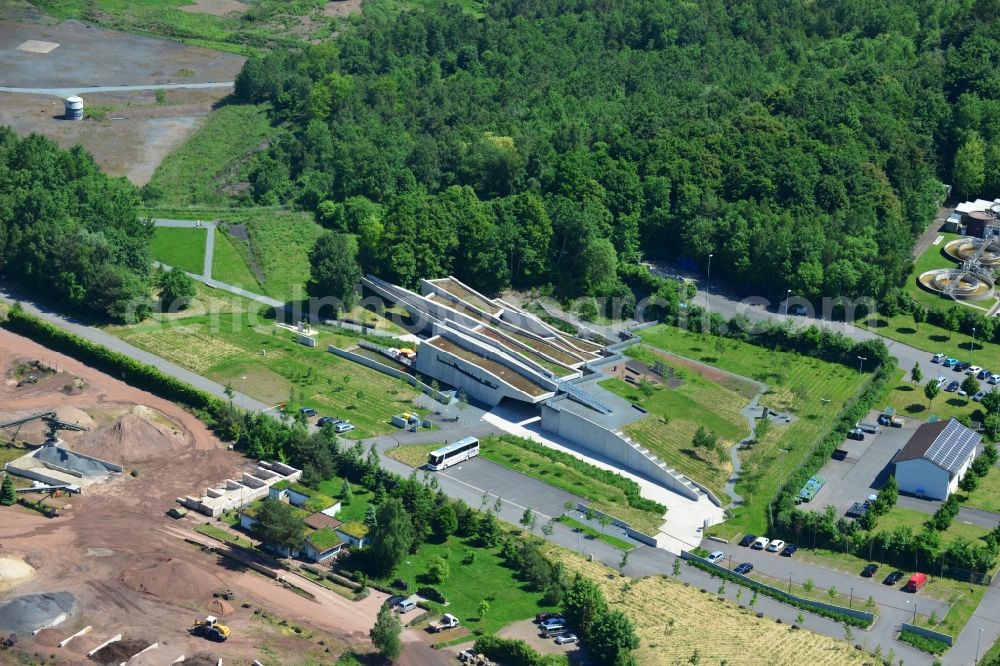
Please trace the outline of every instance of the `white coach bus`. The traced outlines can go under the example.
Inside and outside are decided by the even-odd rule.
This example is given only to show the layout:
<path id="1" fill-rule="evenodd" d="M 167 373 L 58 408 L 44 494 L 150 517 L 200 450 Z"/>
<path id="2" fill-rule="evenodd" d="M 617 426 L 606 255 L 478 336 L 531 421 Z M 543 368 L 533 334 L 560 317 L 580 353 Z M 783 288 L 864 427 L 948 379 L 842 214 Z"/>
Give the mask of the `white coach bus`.
<path id="1" fill-rule="evenodd" d="M 439 471 L 457 463 L 467 460 L 479 454 L 479 440 L 473 437 L 466 437 L 454 443 L 431 452 L 428 454 L 428 467 L 432 470 Z"/>

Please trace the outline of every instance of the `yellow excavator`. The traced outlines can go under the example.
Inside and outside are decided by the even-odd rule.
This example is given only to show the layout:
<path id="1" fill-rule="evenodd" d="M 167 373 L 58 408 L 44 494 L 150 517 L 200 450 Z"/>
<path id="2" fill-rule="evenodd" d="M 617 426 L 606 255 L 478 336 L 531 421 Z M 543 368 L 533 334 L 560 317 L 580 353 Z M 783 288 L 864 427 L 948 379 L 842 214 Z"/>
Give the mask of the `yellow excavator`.
<path id="1" fill-rule="evenodd" d="M 218 623 L 218 619 L 213 616 L 208 616 L 203 620 L 196 621 L 190 629 L 192 635 L 199 636 L 219 642 L 223 642 L 227 640 L 231 633 L 230 627 Z"/>

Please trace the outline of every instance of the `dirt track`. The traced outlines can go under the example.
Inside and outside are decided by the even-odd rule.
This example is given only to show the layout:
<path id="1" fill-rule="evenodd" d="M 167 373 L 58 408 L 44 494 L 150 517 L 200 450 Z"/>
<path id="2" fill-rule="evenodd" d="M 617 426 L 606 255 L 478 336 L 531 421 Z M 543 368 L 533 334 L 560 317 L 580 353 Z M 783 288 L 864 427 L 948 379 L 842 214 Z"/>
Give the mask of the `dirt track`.
<path id="1" fill-rule="evenodd" d="M 344 600 L 339 610 L 305 599 L 259 576 L 218 565 L 214 557 L 176 537 L 176 529 L 194 526 L 188 519 L 177 523 L 164 515 L 178 496 L 202 492 L 207 487 L 238 474 L 248 461 L 222 444 L 195 418 L 176 405 L 143 392 L 18 336 L 0 329 L 0 368 L 5 376 L 15 361 L 38 358 L 61 370 L 55 379 L 23 391 L 8 383 L 0 385 L 0 416 L 68 405 L 94 414 L 98 422 L 137 404 L 146 405 L 171 420 L 184 434 L 189 446 L 181 452 L 139 465 L 137 478 L 126 474 L 109 482 L 87 488 L 85 494 L 69 499 L 71 506 L 61 517 L 50 520 L 20 507 L 0 509 L 0 541 L 4 555 L 23 556 L 39 573 L 3 597 L 39 592 L 71 591 L 78 598 L 75 614 L 55 631 L 64 637 L 89 624 L 94 631 L 61 650 L 44 646 L 45 652 L 79 662 L 83 652 L 118 632 L 136 640 L 158 641 L 165 664 L 177 656 L 210 649 L 224 658 L 258 659 L 260 644 L 282 655 L 302 654 L 313 650 L 324 651 L 314 641 L 322 636 L 332 650 L 347 642 L 363 640 L 373 622 L 378 603 L 354 605 Z M 194 598 L 168 600 L 134 591 L 120 581 L 124 572 L 151 565 L 158 558 L 169 558 L 205 572 L 236 592 L 236 612 L 225 620 L 235 631 L 230 641 L 217 646 L 189 636 L 186 630 L 211 600 L 211 588 Z M 325 630 L 331 635 L 316 635 L 313 643 L 295 635 L 287 636 L 274 627 L 254 618 L 250 609 L 240 608 L 243 602 L 266 607 L 278 616 Z M 70 374 L 82 378 L 87 387 L 78 395 L 66 395 L 59 388 Z M 30 650 L 34 644 L 25 636 L 21 645 Z M 64 438 L 71 447 L 74 435 L 66 433 Z"/>

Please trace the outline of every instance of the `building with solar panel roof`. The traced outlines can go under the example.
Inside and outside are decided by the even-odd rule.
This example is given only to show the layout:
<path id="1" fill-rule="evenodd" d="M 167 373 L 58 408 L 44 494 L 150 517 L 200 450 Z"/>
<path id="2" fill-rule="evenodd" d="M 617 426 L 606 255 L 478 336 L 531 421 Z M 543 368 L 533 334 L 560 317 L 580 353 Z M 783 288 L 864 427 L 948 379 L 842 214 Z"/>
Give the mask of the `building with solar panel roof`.
<path id="1" fill-rule="evenodd" d="M 892 460 L 895 466 L 895 475 L 900 492 L 933 499 L 943 500 L 958 489 L 958 483 L 967 471 L 977 453 L 977 447 L 983 437 L 954 419 L 922 424 L 907 443 Z"/>

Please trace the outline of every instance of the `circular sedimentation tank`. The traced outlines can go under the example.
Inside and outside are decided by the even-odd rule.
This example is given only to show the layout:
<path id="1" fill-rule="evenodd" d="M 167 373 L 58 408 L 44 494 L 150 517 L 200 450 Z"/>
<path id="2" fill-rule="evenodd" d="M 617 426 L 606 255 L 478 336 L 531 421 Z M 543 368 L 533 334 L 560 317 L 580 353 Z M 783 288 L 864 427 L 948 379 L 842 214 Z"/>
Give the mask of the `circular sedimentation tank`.
<path id="1" fill-rule="evenodd" d="M 986 300 L 993 297 L 995 285 L 993 279 L 984 273 L 960 268 L 934 269 L 923 273 L 918 278 L 919 285 L 931 292 L 950 296 L 957 300 L 972 301 Z"/>
<path id="2" fill-rule="evenodd" d="M 65 98 L 65 118 L 68 120 L 82 120 L 84 116 L 84 106 L 82 98 L 76 95 Z"/>
<path id="3" fill-rule="evenodd" d="M 983 239 L 971 237 L 966 237 L 954 240 L 945 245 L 944 251 L 946 255 L 960 263 L 966 261 L 978 258 L 978 262 L 984 266 L 993 266 L 1000 265 L 1000 239 Z"/>

